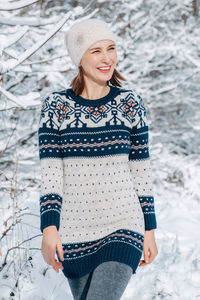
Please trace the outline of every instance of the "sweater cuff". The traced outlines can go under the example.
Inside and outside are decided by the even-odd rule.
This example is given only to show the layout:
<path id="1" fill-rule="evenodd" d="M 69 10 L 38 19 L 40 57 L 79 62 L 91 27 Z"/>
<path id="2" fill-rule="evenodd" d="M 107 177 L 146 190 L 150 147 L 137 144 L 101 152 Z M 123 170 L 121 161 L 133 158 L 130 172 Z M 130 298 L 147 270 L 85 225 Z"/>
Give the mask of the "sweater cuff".
<path id="1" fill-rule="evenodd" d="M 40 229 L 43 234 L 44 227 L 45 228 L 49 226 L 54 225 L 55 225 L 57 229 L 58 230 L 59 230 L 60 224 L 60 214 L 58 212 L 54 211 L 48 211 L 50 212 L 45 212 L 42 216 L 41 214 L 40 223 Z"/>
<path id="2" fill-rule="evenodd" d="M 145 231 L 148 230 L 156 229 L 157 228 L 157 224 L 156 217 L 155 213 L 144 213 L 145 229 Z"/>

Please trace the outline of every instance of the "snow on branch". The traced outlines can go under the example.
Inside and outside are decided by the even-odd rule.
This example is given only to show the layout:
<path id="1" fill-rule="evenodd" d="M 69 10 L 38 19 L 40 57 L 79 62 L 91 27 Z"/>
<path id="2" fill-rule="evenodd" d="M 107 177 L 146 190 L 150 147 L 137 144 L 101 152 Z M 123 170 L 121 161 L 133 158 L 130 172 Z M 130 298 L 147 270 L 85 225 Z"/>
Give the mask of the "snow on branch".
<path id="1" fill-rule="evenodd" d="M 56 32 L 60 30 L 60 28 L 64 25 L 71 15 L 71 12 L 68 12 L 65 16 L 61 18 L 60 22 L 54 26 L 53 27 L 49 32 L 48 31 L 44 37 L 43 37 L 38 41 L 32 47 L 28 49 L 20 56 L 18 60 L 12 59 L 10 59 L 5 62 L 1 62 L 0 67 L 0 72 L 1 74 L 5 73 L 14 68 L 20 64 L 25 60 L 31 56 L 48 41 Z"/>
<path id="2" fill-rule="evenodd" d="M 14 10 L 26 7 L 27 6 L 29 6 L 35 3 L 41 1 L 39 0 L 21 0 L 16 2 L 16 1 L 11 3 L 9 2 L 4 1 L 2 5 L 2 3 L 0 3 L 0 11 L 7 11 Z"/>
<path id="3" fill-rule="evenodd" d="M 19 41 L 26 33 L 29 29 L 29 27 L 27 26 L 25 26 L 23 27 L 10 37 L 5 39 L 5 41 L 2 40 L 0 46 L 0 55 L 2 55 L 2 50 L 3 52 L 5 48 L 9 47 Z"/>
<path id="4" fill-rule="evenodd" d="M 57 23 L 60 18 L 56 16 L 52 16 L 51 18 L 47 19 L 38 18 L 32 17 L 21 17 L 21 16 L 19 17 L 8 18 L 0 17 L 0 24 L 7 25 L 14 25 L 12 26 L 19 25 L 36 26 L 43 26 L 55 23 L 56 21 Z"/>
<path id="5" fill-rule="evenodd" d="M 72 15 L 72 10 L 70 11 L 65 14 L 65 15 L 61 17 L 59 22 L 53 26 L 53 29 L 52 29 L 46 33 L 44 37 L 43 37 L 38 41 L 30 48 L 25 51 L 17 60 L 15 59 L 9 59 L 0 63 L 0 73 L 1 75 L 13 69 L 24 61 L 31 56 L 49 40 L 55 33 L 59 31 Z M 73 12 L 76 15 L 82 15 L 91 9 L 95 2 L 96 1 L 92 0 L 85 8 L 79 7 L 75 8 Z M 92 10 L 92 14 L 96 13 L 97 9 L 93 11 Z"/>
<path id="6" fill-rule="evenodd" d="M 19 107 L 26 108 L 28 106 L 34 105 L 33 106 L 41 104 L 40 103 L 40 93 L 38 92 L 31 92 L 25 95 L 15 96 L 11 93 L 10 92 L 5 90 L 1 85 L 0 88 L 0 93 L 4 94 L 10 101 L 18 105 L 16 106 Z"/>

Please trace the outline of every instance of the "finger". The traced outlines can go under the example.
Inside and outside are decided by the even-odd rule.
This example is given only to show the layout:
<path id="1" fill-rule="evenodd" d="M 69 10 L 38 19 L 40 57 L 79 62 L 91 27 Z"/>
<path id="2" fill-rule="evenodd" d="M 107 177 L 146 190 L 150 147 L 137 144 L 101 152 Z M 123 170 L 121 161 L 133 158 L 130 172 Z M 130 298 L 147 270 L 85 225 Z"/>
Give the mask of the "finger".
<path id="1" fill-rule="evenodd" d="M 141 260 L 139 264 L 139 266 L 144 266 L 148 264 L 143 260 Z"/>
<path id="2" fill-rule="evenodd" d="M 146 263 L 142 263 L 141 262 L 140 267 L 147 265 Z"/>
<path id="3" fill-rule="evenodd" d="M 149 260 L 148 249 L 144 249 L 144 259 L 146 263 L 149 263 Z"/>
<path id="4" fill-rule="evenodd" d="M 58 255 L 60 259 L 60 260 L 64 261 L 64 255 L 62 245 L 63 244 L 57 243 L 56 247 L 57 249 Z"/>
<path id="5" fill-rule="evenodd" d="M 143 265 L 143 261 L 141 259 L 139 265 L 140 266 L 142 266 Z"/>
<path id="6" fill-rule="evenodd" d="M 155 253 L 150 251 L 149 261 L 152 262 L 154 259 L 156 255 L 154 254 Z"/>
<path id="7" fill-rule="evenodd" d="M 62 262 L 58 262 L 55 258 L 55 264 L 57 268 L 63 268 Z"/>
<path id="8" fill-rule="evenodd" d="M 55 258 L 54 265 L 56 268 L 60 268 L 63 269 L 63 267 L 62 262 L 58 262 Z"/>
<path id="9" fill-rule="evenodd" d="M 57 262 L 55 258 L 55 262 L 53 266 L 52 266 L 54 270 L 58 273 L 59 271 L 59 269 L 63 269 L 62 263 Z"/>

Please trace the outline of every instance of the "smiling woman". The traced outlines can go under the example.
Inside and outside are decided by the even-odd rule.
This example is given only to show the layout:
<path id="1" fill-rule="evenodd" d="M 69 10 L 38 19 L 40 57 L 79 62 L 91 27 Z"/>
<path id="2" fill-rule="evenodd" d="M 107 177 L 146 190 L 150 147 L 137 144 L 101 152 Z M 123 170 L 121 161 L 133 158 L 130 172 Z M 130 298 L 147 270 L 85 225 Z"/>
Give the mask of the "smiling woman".
<path id="1" fill-rule="evenodd" d="M 109 88 L 108 83 L 111 79 L 113 75 L 115 68 L 117 60 L 117 54 L 115 45 L 112 40 L 104 39 L 92 44 L 83 55 L 81 59 L 79 67 L 82 71 L 82 79 L 80 78 L 84 84 L 82 92 L 79 89 L 79 95 L 86 98 L 90 99 L 94 99 L 102 97 L 108 94 Z M 73 89 L 73 81 L 72 83 L 72 89 L 75 90 L 76 86 Z"/>
<path id="2" fill-rule="evenodd" d="M 110 29 L 107 23 L 99 19 L 88 19 L 73 25 L 65 35 L 65 42 L 69 55 L 76 66 L 78 66 L 78 73 L 70 84 L 76 96 L 81 95 L 89 99 L 93 99 L 103 97 L 108 91 L 108 87 L 109 83 L 115 86 L 122 86 L 120 80 L 127 81 L 116 69 L 117 59 L 116 41 L 117 39 L 115 35 Z M 96 35 L 92 34 L 97 31 Z"/>
<path id="3" fill-rule="evenodd" d="M 56 271 L 61 268 L 69 283 L 74 299 L 81 300 L 120 299 L 132 275 L 136 273 L 137 268 L 146 264 L 149 257 L 149 264 L 157 254 L 153 230 L 157 227 L 152 190 L 150 160 L 148 144 L 148 126 L 145 107 L 142 98 L 134 90 L 122 88 L 119 79 L 125 80 L 115 69 L 117 61 L 116 38 L 106 23 L 98 19 L 88 19 L 75 24 L 69 30 L 66 36 L 66 43 L 70 57 L 79 69 L 79 73 L 72 83 L 72 87 L 51 93 L 44 101 L 42 107 L 39 130 L 39 138 L 42 178 L 40 204 L 41 220 L 41 229 L 43 233 L 42 252 L 47 263 L 53 266 Z M 145 262 L 140 260 L 144 250 Z M 59 263 L 54 257 L 56 251 Z"/>
<path id="4" fill-rule="evenodd" d="M 79 95 L 85 95 L 87 98 L 92 99 L 98 98 L 101 96 L 99 95 L 93 96 L 93 97 L 87 93 L 85 93 L 83 92 L 85 85 L 85 78 L 84 74 L 85 74 L 84 70 L 82 66 L 79 66 L 78 74 L 74 77 L 70 84 L 76 96 Z M 107 86 L 110 82 L 113 86 L 117 86 L 121 87 L 122 85 L 120 81 L 120 80 L 125 81 L 127 80 L 119 73 L 115 67 L 113 71 L 112 70 L 110 67 L 109 71 L 103 72 L 105 71 L 101 71 L 101 73 L 109 74 L 109 79 L 106 80 L 106 81 Z M 110 75 L 110 72 L 111 73 L 113 74 Z M 94 91 L 96 90 L 94 87 Z"/>

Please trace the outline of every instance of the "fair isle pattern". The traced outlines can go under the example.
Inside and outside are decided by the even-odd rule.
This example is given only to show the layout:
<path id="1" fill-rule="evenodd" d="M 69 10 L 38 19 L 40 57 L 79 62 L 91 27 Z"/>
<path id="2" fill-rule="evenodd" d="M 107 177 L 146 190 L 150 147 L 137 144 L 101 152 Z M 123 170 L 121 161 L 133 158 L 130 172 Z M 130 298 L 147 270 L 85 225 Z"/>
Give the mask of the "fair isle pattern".
<path id="1" fill-rule="evenodd" d="M 64 118 L 68 119 L 67 126 L 73 128 L 85 128 L 90 126 L 95 124 L 99 125 L 105 120 L 107 126 L 120 125 L 124 124 L 126 119 L 131 125 L 134 115 L 139 115 L 144 108 L 141 102 L 140 106 L 137 101 L 134 101 L 133 95 L 129 94 L 124 98 L 120 98 L 120 102 L 115 99 L 113 99 L 109 102 L 103 105 L 95 106 L 84 106 L 77 102 L 73 107 L 70 102 L 65 102 L 65 109 L 63 105 Z M 82 121 L 84 114 L 84 120 L 88 120 L 87 124 Z M 69 99 L 67 100 L 72 100 L 69 92 Z M 140 127 L 140 124 L 136 124 L 137 127 Z M 120 118 L 123 117 L 123 119 Z"/>
<path id="2" fill-rule="evenodd" d="M 73 259 L 77 257 L 89 255 L 93 253 L 98 251 L 100 247 L 102 247 L 106 245 L 106 243 L 117 242 L 122 241 L 125 243 L 133 245 L 142 253 L 141 249 L 143 249 L 143 240 L 144 240 L 143 236 L 136 233 L 133 233 L 129 231 L 125 230 L 118 230 L 118 231 L 96 241 L 82 243 L 72 244 L 65 245 L 63 249 L 64 249 L 64 253 L 68 260 Z"/>
<path id="3" fill-rule="evenodd" d="M 55 214 L 55 224 L 53 223 L 50 225 L 56 225 L 58 228 L 59 224 L 57 222 L 58 220 L 57 215 L 60 215 L 61 211 L 62 203 L 62 197 L 61 197 L 57 194 L 45 194 L 45 196 L 41 196 L 40 203 L 40 209 L 41 217 L 43 217 L 43 214 L 46 214 L 50 212 L 52 215 L 52 213 Z"/>
<path id="4" fill-rule="evenodd" d="M 118 260 L 131 265 L 134 274 L 141 258 L 143 246 L 144 230 L 149 230 L 157 228 L 152 188 L 150 162 L 148 143 L 148 128 L 145 108 L 141 97 L 134 91 L 111 86 L 110 93 L 106 96 L 97 100 L 88 100 L 75 95 L 71 89 L 54 92 L 44 99 L 42 106 L 38 133 L 39 141 L 39 154 L 41 162 L 41 191 L 40 200 L 41 230 L 50 225 L 55 225 L 59 232 L 65 254 L 65 267 L 64 274 L 68 277 L 81 277 L 100 263 L 107 260 Z"/>
<path id="5" fill-rule="evenodd" d="M 139 234 L 138 233 L 123 229 L 120 229 L 98 240 L 93 241 L 89 242 L 70 244 L 63 244 L 64 262 L 60 261 L 57 250 L 56 251 L 58 258 L 59 262 L 62 262 L 64 269 L 63 272 L 66 277 L 72 278 L 76 278 L 77 274 L 84 276 L 88 271 L 88 265 L 90 265 L 92 260 L 92 268 L 94 268 L 102 262 L 112 260 L 120 261 L 127 264 L 131 266 L 133 270 L 133 274 L 135 274 L 142 255 L 143 246 L 144 240 L 144 236 Z"/>

